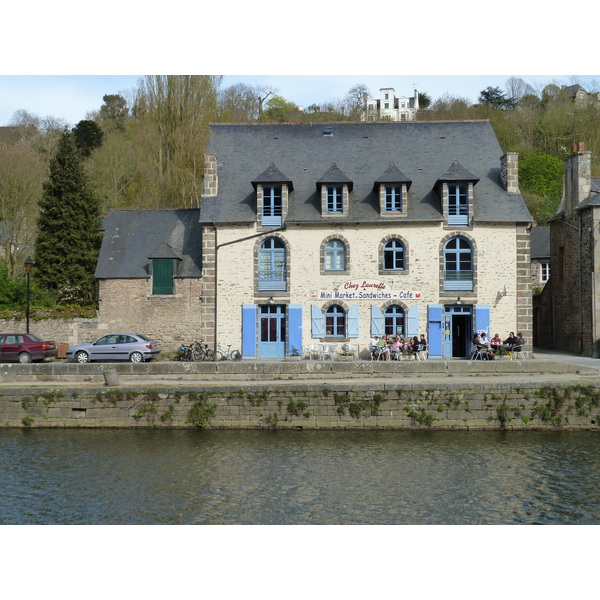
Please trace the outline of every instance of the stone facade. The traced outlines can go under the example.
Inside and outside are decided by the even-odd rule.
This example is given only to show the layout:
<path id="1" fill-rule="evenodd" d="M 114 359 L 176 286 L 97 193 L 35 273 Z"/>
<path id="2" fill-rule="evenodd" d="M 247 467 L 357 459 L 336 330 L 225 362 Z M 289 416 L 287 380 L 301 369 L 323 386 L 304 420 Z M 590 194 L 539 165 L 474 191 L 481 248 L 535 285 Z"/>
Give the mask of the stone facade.
<path id="1" fill-rule="evenodd" d="M 600 201 L 597 187 L 591 178 L 591 154 L 579 143 L 573 149 L 573 154 L 566 159 L 564 194 L 557 214 L 550 223 L 550 278 L 541 295 L 536 297 L 536 311 L 535 322 L 543 324 L 544 333 L 539 340 L 540 346 L 600 357 L 600 306 L 598 293 L 600 282 Z"/>
<path id="2" fill-rule="evenodd" d="M 174 279 L 174 295 L 152 295 L 150 279 L 113 279 L 99 281 L 99 290 L 100 302 L 98 316 L 98 326 L 101 335 L 112 332 L 128 331 L 134 333 L 138 332 L 161 342 L 165 347 L 174 351 L 180 344 L 203 340 L 206 333 L 202 317 L 204 303 L 202 279 Z"/>
<path id="3" fill-rule="evenodd" d="M 445 384 L 440 387 L 428 383 L 390 388 L 378 383 L 366 384 L 339 383 L 329 384 L 273 384 L 248 388 L 242 384 L 212 387 L 107 389 L 103 388 L 63 388 L 59 390 L 23 389 L 8 390 L 0 399 L 0 426 L 12 428 L 154 428 L 260 429 L 271 428 L 302 429 L 405 429 L 482 430 L 506 429 L 517 430 L 559 429 L 597 430 L 600 425 L 600 388 L 594 385 L 509 385 Z"/>
<path id="4" fill-rule="evenodd" d="M 431 357 L 469 357 L 474 331 L 498 332 L 505 339 L 510 331 L 520 332 L 525 340 L 525 353 L 532 350 L 532 311 L 529 231 L 531 218 L 518 191 L 518 161 L 515 153 L 503 157 L 492 130 L 482 121 L 460 127 L 450 123 L 354 124 L 317 128 L 300 125 L 245 128 L 241 126 L 214 126 L 209 152 L 217 157 L 220 191 L 217 197 L 205 196 L 201 213 L 204 239 L 216 228 L 214 274 L 215 339 L 221 345 L 240 349 L 244 359 L 279 358 L 306 350 L 315 344 L 360 346 L 362 358 L 369 358 L 369 340 L 376 334 L 399 333 L 406 338 L 426 334 Z M 282 227 L 265 227 L 261 218 L 261 182 L 267 180 L 294 191 L 281 195 L 284 215 Z M 333 187 L 343 188 L 343 200 L 330 215 L 327 192 Z M 213 283 L 207 271 L 203 276 L 206 295 Z M 470 130 L 482 128 L 477 139 Z M 361 153 L 356 147 L 363 144 L 368 151 Z M 275 172 L 280 179 L 268 179 Z"/>

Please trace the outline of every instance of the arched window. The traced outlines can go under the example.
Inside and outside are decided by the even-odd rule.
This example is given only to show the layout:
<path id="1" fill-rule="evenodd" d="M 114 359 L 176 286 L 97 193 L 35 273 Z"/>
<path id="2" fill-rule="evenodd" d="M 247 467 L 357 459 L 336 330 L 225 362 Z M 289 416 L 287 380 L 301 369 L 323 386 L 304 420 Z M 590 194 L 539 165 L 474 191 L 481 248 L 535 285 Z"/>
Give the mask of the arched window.
<path id="1" fill-rule="evenodd" d="M 404 245 L 399 239 L 390 239 L 385 245 L 383 249 L 383 270 L 404 270 Z"/>
<path id="2" fill-rule="evenodd" d="M 458 236 L 450 239 L 445 245 L 444 250 L 444 291 L 473 291 L 473 256 L 472 247 L 469 241 L 462 237 Z"/>
<path id="3" fill-rule="evenodd" d="M 346 337 L 346 313 L 342 306 L 336 305 L 332 305 L 325 310 L 325 337 Z"/>
<path id="4" fill-rule="evenodd" d="M 263 241 L 260 246 L 258 252 L 258 291 L 286 291 L 286 251 L 284 242 L 280 239 L 275 237 L 270 237 Z"/>
<path id="5" fill-rule="evenodd" d="M 403 308 L 398 305 L 392 305 L 387 307 L 384 314 L 384 335 L 394 335 L 399 332 L 403 337 L 405 334 L 405 313 Z"/>
<path id="6" fill-rule="evenodd" d="M 344 243 L 339 239 L 328 241 L 324 249 L 324 270 L 329 271 L 346 271 L 346 248 Z"/>

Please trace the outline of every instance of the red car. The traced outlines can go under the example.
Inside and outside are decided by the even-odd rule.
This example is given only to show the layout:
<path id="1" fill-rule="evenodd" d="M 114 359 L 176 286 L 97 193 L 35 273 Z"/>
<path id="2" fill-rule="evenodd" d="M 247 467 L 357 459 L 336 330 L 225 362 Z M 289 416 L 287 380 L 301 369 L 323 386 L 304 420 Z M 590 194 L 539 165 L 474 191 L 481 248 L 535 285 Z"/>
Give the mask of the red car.
<path id="1" fill-rule="evenodd" d="M 25 334 L 10 333 L 6 334 L 0 334 L 0 361 L 17 361 L 21 363 L 28 363 L 50 357 L 56 357 L 57 351 L 57 347 L 54 341 L 45 341 L 32 334 Z"/>

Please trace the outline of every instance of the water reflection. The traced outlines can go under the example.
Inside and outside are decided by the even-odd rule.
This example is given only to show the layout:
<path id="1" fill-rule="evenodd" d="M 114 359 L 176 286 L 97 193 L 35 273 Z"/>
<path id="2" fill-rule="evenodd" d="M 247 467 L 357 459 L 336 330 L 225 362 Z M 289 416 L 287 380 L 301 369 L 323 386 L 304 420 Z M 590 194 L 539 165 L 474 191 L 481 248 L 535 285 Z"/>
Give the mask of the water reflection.
<path id="1" fill-rule="evenodd" d="M 199 431 L 79 430 L 4 430 L 0 432 L 1 475 L 0 524 L 476 524 L 541 523 L 595 524 L 600 520 L 599 460 L 595 447 L 597 434 L 590 432 L 290 431 Z"/>

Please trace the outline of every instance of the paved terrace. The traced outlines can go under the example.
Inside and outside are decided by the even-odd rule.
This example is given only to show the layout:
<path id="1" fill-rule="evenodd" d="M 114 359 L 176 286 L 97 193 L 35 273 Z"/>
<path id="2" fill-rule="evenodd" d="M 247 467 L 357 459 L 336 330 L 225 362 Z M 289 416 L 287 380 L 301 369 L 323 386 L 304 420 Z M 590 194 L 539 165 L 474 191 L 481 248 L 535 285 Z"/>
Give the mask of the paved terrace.
<path id="1" fill-rule="evenodd" d="M 119 363 L 105 363 L 79 364 L 60 360 L 26 365 L 5 363 L 0 365 L 0 388 L 30 387 L 43 388 L 70 387 L 96 387 L 100 385 L 117 385 L 121 387 L 194 386 L 263 386 L 270 383 L 277 384 L 314 385 L 340 384 L 367 385 L 456 384 L 464 382 L 487 384 L 534 384 L 547 385 L 553 382 L 583 382 L 600 384 L 600 359 L 536 349 L 530 359 L 510 361 L 506 358 L 489 361 L 474 361 L 463 359 L 432 359 L 425 361 L 399 361 L 379 362 L 363 360 L 346 361 L 338 360 L 257 360 L 234 362 L 198 362 L 194 363 L 161 361 L 143 364 Z"/>

